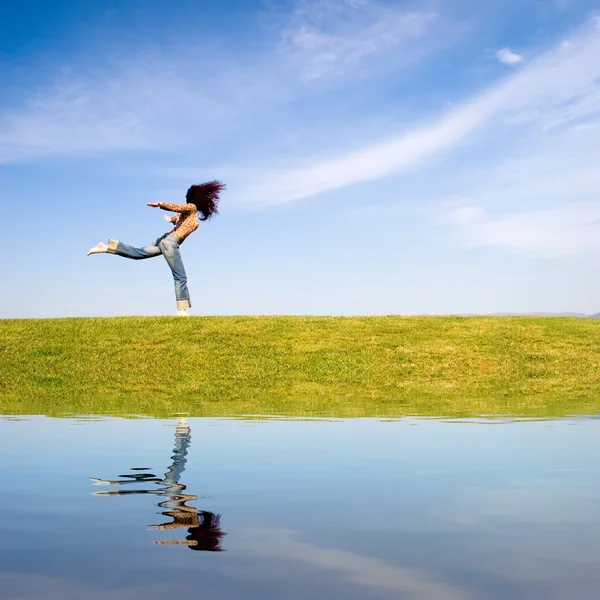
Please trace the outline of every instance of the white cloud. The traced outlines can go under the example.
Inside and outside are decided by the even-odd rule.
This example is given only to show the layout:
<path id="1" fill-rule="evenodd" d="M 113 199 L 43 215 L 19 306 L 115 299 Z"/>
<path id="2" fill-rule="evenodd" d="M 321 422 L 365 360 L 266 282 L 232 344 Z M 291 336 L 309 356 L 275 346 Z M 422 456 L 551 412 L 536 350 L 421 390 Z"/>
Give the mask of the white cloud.
<path id="1" fill-rule="evenodd" d="M 593 203 L 598 200 L 597 190 L 600 185 L 600 170 L 596 167 L 600 162 L 600 119 L 589 119 L 562 127 L 546 128 L 546 118 L 540 118 L 534 127 L 527 129 L 524 135 L 515 135 L 500 153 L 492 153 L 479 160 L 475 157 L 456 166 L 451 174 L 444 177 L 444 187 L 452 193 L 436 200 L 465 205 L 476 205 L 484 201 L 487 206 L 513 206 L 519 209 L 526 207 L 558 206 L 567 202 Z"/>
<path id="2" fill-rule="evenodd" d="M 296 540 L 291 532 L 283 530 L 263 530 L 251 533 L 248 550 L 253 555 L 262 555 L 271 558 L 286 559 L 295 563 L 302 562 L 322 570 L 336 573 L 352 584 L 368 588 L 391 591 L 408 600 L 467 600 L 472 597 L 468 590 L 441 580 L 426 571 L 390 564 L 381 559 L 358 554 L 350 551 L 332 548 L 320 548 L 312 544 Z"/>
<path id="3" fill-rule="evenodd" d="M 382 143 L 307 167 L 274 174 L 267 174 L 264 180 L 248 187 L 244 194 L 248 198 L 263 204 L 279 204 L 303 198 L 322 192 L 347 186 L 353 184 L 383 177 L 411 167 L 434 154 L 454 144 L 479 124 L 488 108 L 483 103 L 474 103 L 459 110 L 435 123 L 386 142 Z"/>
<path id="4" fill-rule="evenodd" d="M 397 67 L 411 64 L 450 40 L 434 33 L 429 26 L 442 22 L 431 12 L 412 12 L 369 0 L 298 1 L 267 40 L 263 51 L 240 60 L 245 48 L 233 46 L 227 53 L 216 51 L 208 42 L 203 46 L 195 41 L 187 46 L 153 51 L 141 50 L 133 57 L 112 56 L 93 57 L 93 64 L 64 64 L 51 84 L 38 84 L 11 109 L 0 110 L 0 164 L 52 156 L 79 156 L 93 153 L 142 150 L 179 151 L 193 156 L 201 138 L 205 145 L 236 124 L 236 118 L 251 123 L 254 111 L 260 112 L 269 104 L 275 108 L 279 101 L 292 99 L 301 91 L 312 90 L 313 83 L 327 75 L 326 85 L 341 84 L 349 78 L 355 82 L 359 70 L 385 56 Z M 38 79 L 49 80 L 46 73 Z"/>
<path id="5" fill-rule="evenodd" d="M 397 63 L 410 62 L 422 56 L 431 45 L 432 39 L 425 44 L 422 40 L 441 19 L 439 14 L 431 11 L 415 11 L 394 7 L 370 0 L 298 0 L 287 25 L 282 30 L 282 51 L 305 79 L 333 78 L 341 76 L 350 70 L 356 71 L 364 60 L 393 52 Z"/>
<path id="6" fill-rule="evenodd" d="M 572 115 L 560 126 L 546 128 L 547 116 L 539 119 L 537 123 L 542 129 L 533 128 L 530 134 L 519 137 L 510 144 L 503 155 L 492 154 L 480 164 L 467 164 L 445 179 L 446 188 L 453 191 L 446 197 L 437 197 L 438 202 L 451 204 L 450 219 L 462 243 L 470 247 L 490 246 L 525 255 L 550 257 L 598 254 L 600 234 L 600 205 L 597 191 L 600 187 L 600 119 L 587 115 L 587 110 L 583 107 L 576 118 Z"/>
<path id="7" fill-rule="evenodd" d="M 263 93 L 263 87 L 252 85 L 251 77 L 229 63 L 227 58 L 210 56 L 202 47 L 192 46 L 185 53 L 157 54 L 141 51 L 135 57 L 128 59 L 117 57 L 97 59 L 92 66 L 66 67 L 52 84 L 35 88 L 14 108 L 0 111 L 0 163 L 23 161 L 48 156 L 79 156 L 92 153 L 147 150 L 167 151 L 196 144 L 201 131 L 204 139 L 230 120 L 233 113 L 245 104 L 249 95 Z"/>
<path id="8" fill-rule="evenodd" d="M 58 85 L 56 90 L 45 90 L 45 94 L 35 97 L 22 108 L 0 114 L 0 163 L 16 161 L 51 154 L 68 154 L 80 151 L 88 151 L 143 148 L 149 144 L 145 137 L 139 117 L 106 97 L 94 96 L 84 83 L 70 82 L 63 87 Z"/>
<path id="9" fill-rule="evenodd" d="M 440 118 L 385 141 L 367 145 L 361 149 L 303 166 L 277 172 L 258 172 L 254 182 L 245 182 L 243 195 L 258 203 L 281 204 L 327 191 L 404 172 L 453 147 L 478 129 L 495 126 L 495 131 L 503 134 L 510 130 L 517 140 L 520 132 L 534 130 L 539 137 L 540 130 L 581 124 L 587 119 L 593 119 L 598 112 L 596 99 L 600 93 L 600 36 L 593 22 L 583 27 L 573 35 L 568 46 L 561 44 L 532 61 L 522 70 L 459 106 Z M 597 136 L 591 136 L 587 141 L 597 145 Z M 297 159 L 295 164 L 304 162 Z"/>
<path id="10" fill-rule="evenodd" d="M 50 155 L 69 155 L 120 150 L 131 150 L 163 147 L 169 142 L 164 137 L 159 140 L 152 133 L 148 117 L 148 110 L 151 106 L 157 117 L 162 112 L 157 105 L 164 92 L 159 91 L 169 87 L 169 81 L 155 80 L 156 88 L 153 96 L 148 87 L 139 86 L 137 67 L 131 65 L 123 76 L 131 81 L 126 85 L 120 74 L 104 75 L 97 73 L 61 79 L 52 87 L 34 95 L 19 108 L 0 113 L 0 163 L 24 160 Z"/>
<path id="11" fill-rule="evenodd" d="M 514 52 L 508 48 L 504 48 L 497 51 L 495 55 L 500 62 L 507 65 L 515 65 L 520 63 L 524 61 L 523 56 Z"/>
<path id="12" fill-rule="evenodd" d="M 592 252 L 596 254 L 600 252 L 600 205 L 589 204 L 549 209 L 543 209 L 496 215 L 489 215 L 480 207 L 467 206 L 456 209 L 451 214 L 451 218 L 455 225 L 460 240 L 468 247 L 495 247 L 526 255 L 553 258 Z"/>

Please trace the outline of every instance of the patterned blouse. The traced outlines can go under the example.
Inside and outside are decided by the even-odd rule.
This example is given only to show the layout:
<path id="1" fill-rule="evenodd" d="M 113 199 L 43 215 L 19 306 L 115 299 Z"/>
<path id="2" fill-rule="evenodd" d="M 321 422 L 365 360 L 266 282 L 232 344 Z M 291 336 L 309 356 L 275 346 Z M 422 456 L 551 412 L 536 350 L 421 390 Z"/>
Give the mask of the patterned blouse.
<path id="1" fill-rule="evenodd" d="M 185 238 L 198 228 L 199 222 L 197 215 L 197 209 L 195 205 L 190 203 L 186 204 L 176 204 L 160 202 L 158 205 L 160 209 L 180 213 L 170 218 L 168 221 L 175 224 L 174 230 L 168 232 L 176 236 L 180 245 L 185 239 Z"/>

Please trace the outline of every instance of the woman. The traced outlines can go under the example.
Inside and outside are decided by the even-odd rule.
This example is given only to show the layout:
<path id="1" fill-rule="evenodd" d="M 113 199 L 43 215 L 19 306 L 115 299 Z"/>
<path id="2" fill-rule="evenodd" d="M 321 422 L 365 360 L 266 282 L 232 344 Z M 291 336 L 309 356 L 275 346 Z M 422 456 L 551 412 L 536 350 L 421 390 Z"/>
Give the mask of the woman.
<path id="1" fill-rule="evenodd" d="M 192 186 L 188 189 L 186 196 L 186 204 L 156 203 L 146 203 L 151 207 L 156 207 L 180 214 L 170 217 L 164 216 L 167 221 L 174 224 L 174 229 L 158 238 L 154 243 L 141 248 L 136 248 L 114 239 L 110 239 L 107 245 L 102 242 L 89 250 L 87 254 L 109 253 L 137 260 L 163 255 L 172 271 L 174 280 L 177 305 L 177 316 L 189 316 L 187 310 L 191 305 L 187 284 L 187 278 L 179 250 L 181 244 L 199 225 L 199 221 L 205 221 L 218 213 L 219 194 L 226 187 L 220 182 L 216 180 Z M 199 218 L 198 212 L 202 214 Z"/>

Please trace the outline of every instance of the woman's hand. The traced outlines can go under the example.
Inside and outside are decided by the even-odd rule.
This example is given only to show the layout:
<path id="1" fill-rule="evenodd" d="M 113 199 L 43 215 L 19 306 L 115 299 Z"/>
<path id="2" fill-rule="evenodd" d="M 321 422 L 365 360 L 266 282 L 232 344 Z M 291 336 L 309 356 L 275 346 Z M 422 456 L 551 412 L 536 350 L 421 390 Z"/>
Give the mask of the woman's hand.
<path id="1" fill-rule="evenodd" d="M 147 203 L 147 206 L 152 207 L 159 207 L 159 203 Z"/>

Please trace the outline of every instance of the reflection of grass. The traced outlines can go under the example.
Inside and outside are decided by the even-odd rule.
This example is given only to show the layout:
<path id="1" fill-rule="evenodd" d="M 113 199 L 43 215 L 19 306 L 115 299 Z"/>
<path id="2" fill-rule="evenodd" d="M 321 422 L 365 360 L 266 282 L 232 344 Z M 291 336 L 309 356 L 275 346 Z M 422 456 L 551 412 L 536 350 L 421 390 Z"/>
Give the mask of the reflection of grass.
<path id="1" fill-rule="evenodd" d="M 41 320 L 0 320 L 0 410 L 5 413 L 58 415 L 71 412 L 89 414 L 139 414 L 164 416 L 183 411 L 194 415 L 261 414 L 354 416 L 397 416 L 409 414 L 463 416 L 494 414 L 551 415 L 600 412 L 600 321 L 591 319 L 547 318 L 372 317 L 368 318 L 285 317 L 200 317 L 187 319 L 142 318 Z"/>

